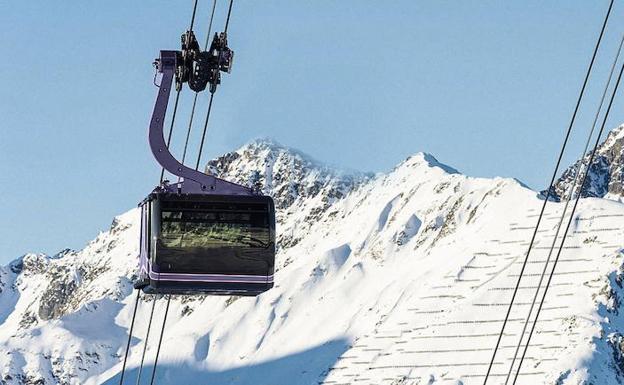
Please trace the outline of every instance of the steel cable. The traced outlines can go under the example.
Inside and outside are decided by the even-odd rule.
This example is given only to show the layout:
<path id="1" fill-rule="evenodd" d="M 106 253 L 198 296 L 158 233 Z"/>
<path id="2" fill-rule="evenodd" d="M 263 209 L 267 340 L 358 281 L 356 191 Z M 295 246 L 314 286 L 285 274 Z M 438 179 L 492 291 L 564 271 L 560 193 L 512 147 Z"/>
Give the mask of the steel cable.
<path id="1" fill-rule="evenodd" d="M 583 187 L 585 186 L 591 165 L 594 159 L 609 115 L 611 110 L 612 105 L 617 93 L 624 70 L 624 64 L 622 64 L 617 80 L 610 99 L 608 107 L 602 122 L 600 130 L 598 134 L 593 148 L 587 164 L 587 168 L 580 185 L 580 190 L 576 197 L 575 202 L 556 256 L 553 264 L 553 268 L 550 273 L 536 314 L 536 319 L 532 326 L 521 358 L 519 364 L 518 370 L 514 378 L 513 384 L 515 385 L 531 339 L 540 313 L 541 311 L 553 277 L 555 269 L 560 257 L 571 225 L 582 194 Z"/>
<path id="2" fill-rule="evenodd" d="M 227 33 L 229 25 L 232 8 L 233 4 L 233 0 L 230 0 L 227 17 L 226 20 L 225 29 L 224 27 L 224 32 Z"/>
<path id="3" fill-rule="evenodd" d="M 202 135 L 196 163 L 195 170 L 198 170 L 200 163 L 204 145 L 206 135 L 209 121 L 211 113 L 214 96 L 214 92 L 212 92 L 209 101 L 208 108 L 206 116 L 204 123 Z M 229 25 L 233 2 L 233 0 L 230 0 L 224 33 L 227 34 L 227 30 Z M 219 68 L 221 63 L 219 59 Z M 213 8 L 213 15 L 214 13 L 214 6 Z M 214 4 L 216 5 L 216 0 Z M 212 25 L 212 19 L 211 22 Z"/>
<path id="4" fill-rule="evenodd" d="M 161 327 L 158 344 L 150 379 L 150 385 L 153 385 L 162 344 L 168 314 L 172 295 L 168 294 L 166 308 Z M 198 94 L 196 91 L 194 97 L 189 124 L 186 137 L 182 160 L 182 164 L 184 164 L 193 121 Z M 197 162 L 196 171 L 200 160 L 206 132 L 206 128 L 210 113 L 214 96 L 214 93 L 211 93 L 206 120 L 204 126 Z M 216 0 L 213 0 L 213 4 L 204 49 L 207 50 L 210 39 L 216 6 Z M 230 6 L 227 19 L 229 23 L 231 8 L 231 3 Z"/>
<path id="5" fill-rule="evenodd" d="M 189 123 L 186 136 L 182 159 L 181 163 L 184 164 L 186 156 L 189 141 L 196 108 L 197 100 L 199 93 L 195 92 L 193 101 Z M 204 51 L 207 50 L 210 39 L 215 11 L 216 7 L 216 0 L 213 0 L 213 5 L 210 19 L 208 32 L 206 38 L 204 47 Z M 208 114 L 210 113 L 210 107 L 212 103 L 213 94 L 211 94 L 209 107 Z M 202 135 L 202 147 L 204 139 Z M 205 127 L 204 129 L 204 136 L 205 134 Z"/>
<path id="6" fill-rule="evenodd" d="M 182 160 L 182 164 L 184 163 L 184 159 L 186 154 L 189 137 L 192 124 L 193 117 L 196 103 L 197 95 L 196 93 L 195 98 L 193 104 L 189 126 L 187 134 L 186 141 L 184 149 L 184 154 Z M 194 3 L 192 15 L 190 24 L 189 31 L 193 31 L 194 24 L 196 13 L 198 2 L 198 0 L 195 0 Z M 178 93 L 180 92 L 179 90 Z"/>
<path id="7" fill-rule="evenodd" d="M 122 369 L 120 378 L 119 385 L 123 384 L 124 377 L 127 361 L 129 350 L 130 345 L 132 337 L 133 328 L 135 323 L 136 316 L 140 295 L 140 290 L 136 289 L 137 293 L 134 305 L 133 313 L 130 327 L 126 346 Z"/>
<path id="8" fill-rule="evenodd" d="M 621 40 L 606 83 L 587 139 L 583 150 L 580 157 L 581 160 L 573 180 L 568 191 L 564 192 L 565 205 L 556 228 L 556 231 L 543 269 L 533 298 L 517 345 L 508 372 L 505 383 L 507 385 L 509 380 L 523 340 L 535 305 L 545 276 L 558 240 L 560 231 L 564 222 L 568 208 L 573 196 L 579 177 L 583 171 L 584 160 L 583 159 L 587 153 L 593 136 L 595 131 L 598 120 L 607 95 L 624 42 L 624 35 Z"/>
<path id="9" fill-rule="evenodd" d="M 214 17 L 215 12 L 216 8 L 216 0 L 213 0 L 212 10 L 211 13 L 208 31 L 206 37 L 206 39 L 204 47 L 204 51 L 208 50 L 208 46 L 211 34 Z"/>
<path id="10" fill-rule="evenodd" d="M 150 333 L 154 312 L 157 299 L 157 295 L 153 295 L 153 301 L 150 313 L 147 330 L 141 359 L 139 370 L 136 382 L 136 385 L 139 385 L 141 379 L 145 356 L 147 350 Z"/>
<path id="11" fill-rule="evenodd" d="M 198 0 L 195 0 L 194 3 L 192 15 L 189 29 L 191 32 L 193 29 L 196 13 L 198 2 Z"/>
<path id="12" fill-rule="evenodd" d="M 206 117 L 204 123 L 203 131 L 201 139 L 200 144 L 199 150 L 196 163 L 195 170 L 198 170 L 199 168 L 201 158 L 204 144 L 205 138 L 207 131 L 208 124 L 212 108 L 213 101 L 214 97 L 214 93 L 211 93 Z"/>
<path id="13" fill-rule="evenodd" d="M 168 313 L 171 299 L 171 294 L 169 294 L 167 300 L 165 312 L 163 319 L 159 340 L 158 344 L 154 363 L 152 369 L 150 381 L 150 385 L 154 384 L 155 375 L 157 367 L 160 352 L 166 323 Z"/>
<path id="14" fill-rule="evenodd" d="M 564 141 L 562 145 L 550 183 L 543 202 L 533 234 L 516 283 L 513 291 L 510 303 L 508 308 L 490 361 L 488 367 L 484 380 L 483 385 L 487 384 L 504 332 L 510 316 L 517 293 L 529 259 L 530 253 L 534 245 L 538 230 L 544 214 L 546 206 L 551 196 L 551 187 L 557 178 L 562 159 L 570 137 L 585 91 L 604 33 L 613 6 L 614 0 L 610 0 L 609 8 L 603 22 L 601 30 L 593 52 L 592 57 L 583 82 L 565 137 Z"/>
<path id="15" fill-rule="evenodd" d="M 131 340 L 136 317 L 137 310 L 140 298 L 140 289 L 136 289 L 137 293 L 128 337 L 120 379 L 119 385 L 123 384 Z M 167 148 L 169 148 L 173 131 L 179 102 L 180 92 L 182 90 L 177 90 L 173 112 L 168 134 L 167 144 Z M 193 9 L 189 29 L 192 30 L 196 14 L 198 4 L 198 0 L 194 0 Z M 151 322 L 156 299 L 155 297 L 151 312 L 150 321 L 148 325 L 145 347 L 147 347 L 147 337 L 151 328 Z M 162 167 L 159 180 L 159 184 L 162 184 L 164 177 L 164 167 Z M 142 370 L 143 362 L 145 354 L 145 348 L 144 350 L 141 365 Z M 169 301 L 166 305 L 168 310 Z M 140 370 L 139 377 L 137 384 L 140 379 Z M 159 349 L 160 347 L 160 341 L 159 343 Z"/>
<path id="16" fill-rule="evenodd" d="M 194 117 L 197 100 L 198 93 L 195 93 L 195 94 L 192 106 L 190 118 L 187 131 L 183 153 L 182 160 L 181 158 L 181 163 L 184 164 L 186 156 L 188 145 Z"/>
<path id="17" fill-rule="evenodd" d="M 170 125 L 168 135 L 168 136 L 166 145 L 169 149 L 172 136 L 175 120 L 176 115 L 179 101 L 181 90 L 177 90 L 172 116 L 172 119 Z M 164 177 L 165 168 L 163 166 L 161 169 L 160 182 L 161 185 L 163 183 Z"/>

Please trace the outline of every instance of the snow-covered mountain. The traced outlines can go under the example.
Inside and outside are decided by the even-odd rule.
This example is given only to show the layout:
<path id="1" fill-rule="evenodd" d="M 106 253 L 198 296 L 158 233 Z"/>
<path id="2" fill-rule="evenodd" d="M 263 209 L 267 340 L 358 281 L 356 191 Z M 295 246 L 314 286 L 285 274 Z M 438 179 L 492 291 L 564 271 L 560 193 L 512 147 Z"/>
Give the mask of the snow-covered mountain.
<path id="1" fill-rule="evenodd" d="M 276 143 L 260 140 L 208 163 L 209 170 L 231 180 L 256 183 L 275 197 L 278 210 L 279 245 L 275 288 L 256 298 L 179 296 L 172 301 L 157 372 L 156 384 L 292 385 L 297 384 L 481 384 L 541 203 L 539 195 L 512 179 L 469 178 L 422 152 L 408 158 L 386 174 L 375 175 L 335 171 Z M 0 384 L 117 384 L 132 311 L 132 279 L 137 263 L 139 220 L 136 208 L 115 218 L 108 232 L 101 233 L 81 251 L 67 250 L 55 256 L 29 254 L 0 269 Z M 521 373 L 518 384 L 613 385 L 624 382 L 623 245 L 624 204 L 611 200 L 592 198 L 582 200 Z M 554 202 L 549 207 L 495 365 L 491 384 L 502 383 L 551 242 L 562 205 Z M 153 297 L 146 296 L 138 311 L 126 382 L 135 384 Z M 149 338 L 143 382 L 147 384 L 157 344 L 157 326 Z M 155 325 L 160 325 L 166 301 L 157 299 Z"/>
<path id="2" fill-rule="evenodd" d="M 589 173 L 582 193 L 582 197 L 597 197 L 618 200 L 624 200 L 624 125 L 621 125 L 609 133 L 605 141 L 601 143 L 589 168 Z M 581 160 L 579 160 L 567 169 L 552 187 L 553 197 L 560 199 L 569 191 L 569 185 L 573 182 L 581 164 Z M 583 164 L 587 165 L 590 155 L 588 154 L 582 160 Z"/>

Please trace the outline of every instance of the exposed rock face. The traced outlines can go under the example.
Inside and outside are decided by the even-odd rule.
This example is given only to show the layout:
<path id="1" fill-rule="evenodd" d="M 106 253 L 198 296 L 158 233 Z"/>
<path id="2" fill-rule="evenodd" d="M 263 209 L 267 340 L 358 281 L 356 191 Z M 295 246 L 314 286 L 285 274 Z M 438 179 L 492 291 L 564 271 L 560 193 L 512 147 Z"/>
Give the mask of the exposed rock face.
<path id="1" fill-rule="evenodd" d="M 222 178 L 244 184 L 256 184 L 264 193 L 272 196 L 276 205 L 278 226 L 280 226 L 277 242 L 278 247 L 291 247 L 297 244 L 301 239 L 294 234 L 294 229 L 304 230 L 314 223 L 337 201 L 343 198 L 350 192 L 369 181 L 373 175 L 357 172 L 342 172 L 316 162 L 303 153 L 286 147 L 267 139 L 252 142 L 236 151 L 224 155 L 209 162 L 205 171 Z M 287 224 L 286 218 L 291 219 Z"/>
<path id="2" fill-rule="evenodd" d="M 62 316 L 70 303 L 73 295 L 77 287 L 77 281 L 69 275 L 71 274 L 67 268 L 54 268 L 54 271 L 49 273 L 50 283 L 42 296 L 38 311 L 39 318 L 43 320 L 48 320 Z"/>
<path id="3" fill-rule="evenodd" d="M 589 168 L 589 173 L 585 184 L 582 191 L 582 197 L 604 197 L 617 200 L 624 200 L 624 124 L 611 131 L 604 142 L 600 145 L 592 162 Z M 582 163 L 584 168 L 589 160 L 590 155 L 588 153 L 583 159 L 576 162 L 567 169 L 551 188 L 551 193 L 555 199 L 561 199 L 569 192 L 571 183 L 573 182 Z M 579 192 L 577 187 L 575 193 Z"/>
<path id="4" fill-rule="evenodd" d="M 234 152 L 228 153 L 216 159 L 210 161 L 207 166 L 207 171 L 222 178 L 244 184 L 248 184 L 250 176 L 257 172 L 257 180 L 263 192 L 272 196 L 276 203 L 276 207 L 281 214 L 295 203 L 313 199 L 319 197 L 322 202 L 331 204 L 333 200 L 343 198 L 348 192 L 371 179 L 372 175 L 358 172 L 341 172 L 316 162 L 304 154 L 276 143 L 267 139 L 254 141 Z"/>

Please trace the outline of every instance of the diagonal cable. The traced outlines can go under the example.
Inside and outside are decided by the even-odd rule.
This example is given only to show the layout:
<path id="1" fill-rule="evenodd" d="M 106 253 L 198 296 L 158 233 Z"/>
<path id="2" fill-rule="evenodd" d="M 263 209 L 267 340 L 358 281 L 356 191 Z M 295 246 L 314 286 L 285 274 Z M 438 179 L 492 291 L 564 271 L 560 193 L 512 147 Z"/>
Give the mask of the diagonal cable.
<path id="1" fill-rule="evenodd" d="M 156 353 L 155 360 L 153 365 L 151 374 L 150 385 L 154 385 L 155 375 L 156 371 L 160 352 L 164 333 L 167 318 L 169 310 L 171 298 L 171 294 L 169 294 L 167 300 L 165 312 L 161 328 L 159 340 Z"/>
<path id="2" fill-rule="evenodd" d="M 137 294 L 134 306 L 133 314 L 130 328 L 120 377 L 119 385 L 123 384 L 131 340 L 136 317 L 137 310 L 140 298 L 140 289 L 137 289 Z M 180 95 L 180 90 L 178 90 L 176 96 L 172 115 L 172 119 L 170 124 L 167 142 L 167 148 L 169 148 L 174 127 Z M 193 9 L 190 24 L 190 30 L 192 30 L 194 23 L 198 2 L 198 0 L 194 0 Z M 162 167 L 159 180 L 159 184 L 163 183 L 164 175 L 164 167 Z M 149 331 L 151 327 L 151 315 L 148 327 L 147 334 L 149 337 Z M 150 314 L 153 315 L 155 301 Z M 141 366 L 142 366 L 145 353 L 144 349 Z M 146 338 L 146 347 L 147 345 L 147 336 Z M 140 380 L 140 373 L 139 378 Z"/>
<path id="3" fill-rule="evenodd" d="M 511 300 L 509 305 L 490 361 L 487 370 L 484 380 L 483 385 L 487 384 L 506 326 L 508 322 L 519 287 L 529 259 L 530 253 L 534 245 L 538 230 L 544 214 L 546 206 L 551 196 L 551 188 L 549 187 L 546 193 L 534 231 L 519 275 L 512 294 Z M 598 39 L 596 43 L 590 63 L 588 68 L 577 100 L 576 105 L 565 136 L 551 180 L 548 186 L 552 186 L 556 180 L 564 153 L 572 131 L 576 118 L 596 57 L 613 6 L 614 0 L 611 0 Z"/>
<path id="4" fill-rule="evenodd" d="M 196 14 L 198 4 L 198 0 L 194 0 L 194 3 L 192 15 L 189 30 L 191 30 L 192 32 L 193 28 Z"/>
<path id="5" fill-rule="evenodd" d="M 624 35 L 621 40 L 606 83 L 588 136 L 583 150 L 580 157 L 581 161 L 578 166 L 578 169 L 568 191 L 564 192 L 565 204 L 563 211 L 560 217 L 552 243 L 533 298 L 517 345 L 505 381 L 505 385 L 508 384 L 518 354 L 535 305 L 545 276 L 558 240 L 560 231 L 563 224 L 578 181 L 581 174 L 583 172 L 584 158 L 587 153 L 599 119 L 601 111 L 614 75 L 617 63 L 620 56 L 624 40 Z"/>
<path id="6" fill-rule="evenodd" d="M 153 301 L 150 313 L 144 344 L 140 365 L 138 374 L 136 382 L 136 385 L 140 384 L 144 363 L 144 361 L 147 349 L 153 317 L 156 303 L 157 299 L 156 295 L 153 295 Z"/>
<path id="7" fill-rule="evenodd" d="M 165 312 L 162 323 L 161 328 L 158 345 L 153 366 L 152 369 L 150 381 L 150 385 L 153 385 L 157 368 L 158 361 L 160 353 L 168 314 L 171 300 L 171 294 L 168 294 Z M 184 163 L 194 115 L 198 93 L 196 91 L 194 98 L 185 144 L 182 160 L 182 163 Z M 199 164 L 205 136 L 208 119 L 210 115 L 214 93 L 211 93 L 210 102 L 209 101 L 208 111 L 204 127 L 197 163 Z M 204 47 L 204 51 L 208 48 L 214 17 L 216 6 L 216 0 L 213 0 L 213 4 L 211 14 L 208 30 Z M 231 2 L 227 18 L 228 22 L 230 17 L 231 9 Z"/>
<path id="8" fill-rule="evenodd" d="M 206 136 L 208 125 L 211 113 L 214 96 L 214 92 L 211 92 L 207 113 L 204 122 L 203 130 L 195 168 L 197 171 L 199 168 Z M 227 30 L 229 25 L 233 2 L 233 0 L 230 0 L 224 33 L 227 34 Z M 221 57 L 219 57 L 219 62 L 218 66 L 219 68 L 221 63 L 220 61 Z M 213 9 L 213 15 L 214 13 L 214 7 Z M 215 5 L 217 1 L 215 0 Z"/>
<path id="9" fill-rule="evenodd" d="M 178 107 L 181 90 L 181 89 L 177 91 L 173 110 L 171 123 L 170 124 L 166 146 L 167 146 L 168 149 L 170 146 L 173 131 Z M 162 166 L 161 170 L 160 181 L 160 185 L 163 182 L 165 169 Z"/>
<path id="10" fill-rule="evenodd" d="M 188 145 L 193 123 L 197 101 L 199 93 L 195 92 L 192 106 L 190 118 L 187 131 L 183 153 L 182 159 L 181 163 L 184 164 L 187 152 Z M 205 41 L 204 50 L 206 50 L 208 46 L 213 23 L 214 15 L 216 7 L 216 0 L 213 0 L 213 5 L 210 19 L 208 32 Z M 211 96 L 210 105 L 212 104 L 212 94 Z M 202 138 L 202 147 L 203 145 L 203 136 Z M 205 128 L 204 133 L 205 135 Z"/>
<path id="11" fill-rule="evenodd" d="M 207 132 L 208 124 L 212 108 L 213 101 L 214 97 L 214 93 L 211 93 L 207 112 L 206 117 L 204 121 L 203 133 L 201 138 L 199 150 L 196 163 L 195 170 L 199 169 L 200 162 L 203 150 L 205 139 L 206 134 Z"/>
<path id="12" fill-rule="evenodd" d="M 536 314 L 536 319 L 532 326 L 522 355 L 519 364 L 518 370 L 515 375 L 513 384 L 515 385 L 523 362 L 540 313 L 541 311 L 553 277 L 555 269 L 563 249 L 571 225 L 579 202 L 582 196 L 582 190 L 586 183 L 589 172 L 589 168 L 593 162 L 596 153 L 600 143 L 600 139 L 602 136 L 612 105 L 617 93 L 624 70 L 624 64 L 622 64 L 617 80 L 610 99 L 608 107 L 602 122 L 600 130 L 598 134 L 593 148 L 587 164 L 587 168 L 580 185 L 581 189 L 576 197 L 575 202 L 556 256 L 553 264 L 553 268 L 550 273 Z"/>
<path id="13" fill-rule="evenodd" d="M 225 28 L 224 29 L 224 33 L 227 33 L 229 25 L 232 8 L 233 4 L 233 0 L 230 0 L 229 5 L 228 12 L 226 20 Z"/>
<path id="14" fill-rule="evenodd" d="M 125 372 L 127 361 L 132 335 L 133 330 L 135 322 L 137 310 L 140 298 L 140 290 L 136 288 L 136 297 L 134 305 L 133 313 L 129 331 L 128 336 L 124 357 L 120 378 L 119 385 L 122 385 L 123 383 Z"/>

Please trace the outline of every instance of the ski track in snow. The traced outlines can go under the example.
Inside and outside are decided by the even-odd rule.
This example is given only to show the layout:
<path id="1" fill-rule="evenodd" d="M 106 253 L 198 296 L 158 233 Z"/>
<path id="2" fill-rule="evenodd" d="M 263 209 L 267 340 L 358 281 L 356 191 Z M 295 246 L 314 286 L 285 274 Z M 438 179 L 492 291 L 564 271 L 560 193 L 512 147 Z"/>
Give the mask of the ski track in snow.
<path id="1" fill-rule="evenodd" d="M 244 181 L 252 169 L 260 171 L 265 189 L 276 197 L 280 235 L 275 288 L 256 298 L 214 297 L 179 297 L 172 301 L 157 374 L 157 384 L 230 384 L 234 385 L 351 384 L 481 384 L 542 203 L 534 192 L 512 179 L 467 178 L 425 154 L 411 156 L 386 175 L 340 174 L 272 142 L 260 141 L 211 162 L 210 167 L 230 179 Z M 30 254 L 0 269 L 0 385 L 29 384 L 117 384 L 134 300 L 131 281 L 136 265 L 139 222 L 136 208 L 116 218 L 112 226 L 79 252 L 68 251 L 54 258 Z M 609 385 L 622 384 L 624 367 L 624 316 L 619 313 L 622 294 L 622 262 L 624 203 L 589 197 L 582 200 L 520 373 L 518 384 Z M 503 383 L 563 205 L 553 202 L 548 208 L 517 297 L 489 384 Z M 150 298 L 138 310 L 125 383 L 135 383 L 151 304 Z M 158 326 L 150 336 L 143 379 L 149 378 L 157 341 Z M 165 302 L 158 299 L 154 325 L 161 325 Z"/>

